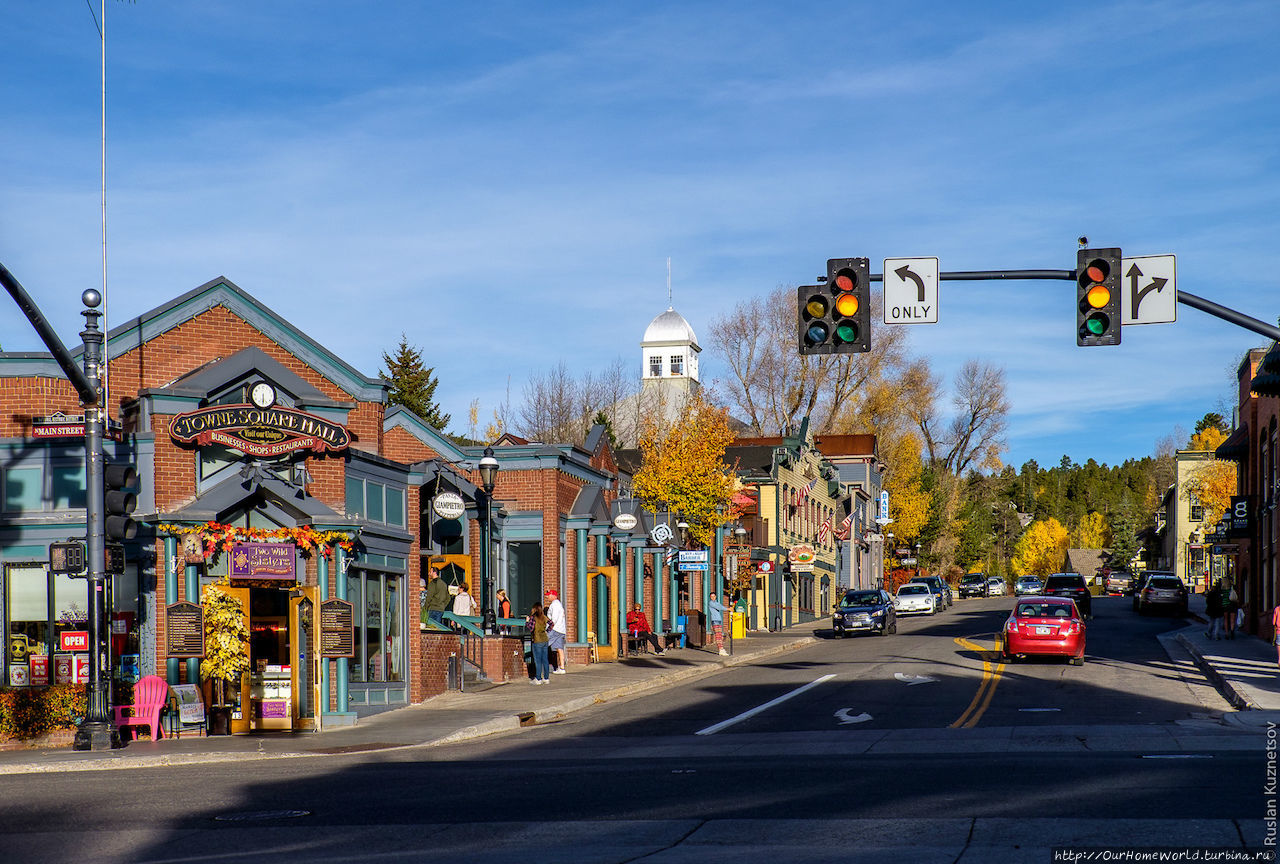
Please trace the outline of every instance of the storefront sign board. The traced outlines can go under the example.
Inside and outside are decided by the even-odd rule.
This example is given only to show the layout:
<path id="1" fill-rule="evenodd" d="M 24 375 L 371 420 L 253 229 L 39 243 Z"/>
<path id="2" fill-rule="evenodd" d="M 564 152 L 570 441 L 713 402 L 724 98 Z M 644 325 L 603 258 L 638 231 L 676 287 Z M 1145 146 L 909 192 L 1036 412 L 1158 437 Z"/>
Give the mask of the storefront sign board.
<path id="1" fill-rule="evenodd" d="M 222 445 L 249 455 L 261 457 L 281 456 L 301 449 L 319 453 L 343 451 L 349 447 L 350 435 L 344 427 L 308 413 L 280 407 L 262 408 L 242 403 L 237 405 L 213 406 L 174 416 L 170 431 L 174 440 L 199 446 Z"/>
<path id="2" fill-rule="evenodd" d="M 88 631 L 73 630 L 65 630 L 60 632 L 59 637 L 59 650 L 63 652 L 87 652 L 89 649 L 89 635 Z"/>
<path id="3" fill-rule="evenodd" d="M 34 686 L 44 686 L 49 684 L 49 659 L 48 655 L 30 655 L 28 658 L 30 670 L 30 683 Z"/>
<path id="4" fill-rule="evenodd" d="M 74 660 L 73 655 L 67 654 L 56 654 L 54 657 L 54 683 L 59 685 L 64 684 L 71 684 L 74 680 Z"/>
<path id="5" fill-rule="evenodd" d="M 230 558 L 230 577 L 234 579 L 267 579 L 289 581 L 296 581 L 296 559 L 297 547 L 291 543 L 275 543 L 247 542 L 234 544 Z"/>
<path id="6" fill-rule="evenodd" d="M 441 492 L 432 500 L 432 508 L 441 519 L 459 519 L 465 514 L 465 502 L 461 495 L 455 492 Z"/>
<path id="7" fill-rule="evenodd" d="M 320 617 L 319 650 L 321 658 L 350 658 L 355 656 L 353 605 L 346 601 L 335 598 L 320 602 Z"/>
<path id="8" fill-rule="evenodd" d="M 203 657 L 205 653 L 204 636 L 203 609 L 199 604 L 183 601 L 166 606 L 166 655 L 170 657 Z"/>

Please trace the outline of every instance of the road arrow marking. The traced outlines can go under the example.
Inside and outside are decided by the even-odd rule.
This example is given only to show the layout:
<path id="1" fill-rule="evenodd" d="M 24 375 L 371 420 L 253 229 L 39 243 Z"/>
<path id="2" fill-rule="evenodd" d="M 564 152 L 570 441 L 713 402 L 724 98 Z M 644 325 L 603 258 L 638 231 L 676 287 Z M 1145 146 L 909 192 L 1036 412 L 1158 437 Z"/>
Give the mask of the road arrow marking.
<path id="1" fill-rule="evenodd" d="M 895 679 L 908 684 L 908 686 L 914 686 L 920 684 L 935 682 L 940 680 L 934 677 L 926 675 L 909 675 L 901 672 L 895 674 Z"/>
<path id="2" fill-rule="evenodd" d="M 827 674 L 790 692 L 740 714 L 734 717 L 697 731 L 695 735 L 710 735 L 743 721 L 827 681 L 836 677 L 835 674 Z"/>
<path id="3" fill-rule="evenodd" d="M 869 721 L 874 718 L 867 713 L 863 712 L 857 715 L 849 715 L 852 709 L 844 708 L 835 712 L 834 716 L 839 719 L 842 725 L 861 723 Z"/>

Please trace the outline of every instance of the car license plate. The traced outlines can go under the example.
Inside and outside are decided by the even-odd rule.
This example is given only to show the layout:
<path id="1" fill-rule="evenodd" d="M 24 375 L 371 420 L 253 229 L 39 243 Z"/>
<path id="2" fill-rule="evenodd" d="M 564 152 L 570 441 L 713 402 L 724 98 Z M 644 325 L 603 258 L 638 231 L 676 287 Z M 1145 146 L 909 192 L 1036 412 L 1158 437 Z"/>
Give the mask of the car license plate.
<path id="1" fill-rule="evenodd" d="M 1050 635 L 1052 631 L 1052 628 L 1047 626 L 1036 626 L 1036 635 Z"/>

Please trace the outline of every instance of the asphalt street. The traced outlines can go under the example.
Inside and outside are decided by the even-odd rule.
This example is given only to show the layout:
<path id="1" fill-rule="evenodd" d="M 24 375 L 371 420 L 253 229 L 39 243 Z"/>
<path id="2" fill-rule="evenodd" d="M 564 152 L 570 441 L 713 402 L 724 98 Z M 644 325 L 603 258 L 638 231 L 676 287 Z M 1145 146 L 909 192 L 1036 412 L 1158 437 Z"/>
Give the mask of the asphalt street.
<path id="1" fill-rule="evenodd" d="M 1185 622 L 1134 616 L 1118 597 L 1099 601 L 1083 668 L 1049 660 L 1001 666 L 990 647 L 1013 598 L 968 600 L 937 616 L 904 620 L 896 636 L 832 639 L 660 691 L 600 704 L 550 722 L 456 745 L 250 762 L 0 776 L 0 851 L 5 861 L 60 862 L 89 856 L 98 861 L 507 862 L 516 859 L 588 862 L 1049 861 L 1055 848 L 1188 846 L 1238 849 L 1264 840 L 1268 753 L 1263 731 L 1223 726 L 1224 701 L 1204 691 L 1159 638 Z"/>

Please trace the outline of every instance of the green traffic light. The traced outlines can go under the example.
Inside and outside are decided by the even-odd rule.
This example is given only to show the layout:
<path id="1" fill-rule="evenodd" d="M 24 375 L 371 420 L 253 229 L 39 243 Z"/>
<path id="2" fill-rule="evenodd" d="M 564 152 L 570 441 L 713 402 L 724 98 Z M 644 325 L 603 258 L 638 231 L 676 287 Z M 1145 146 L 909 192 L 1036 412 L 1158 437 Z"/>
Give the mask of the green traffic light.
<path id="1" fill-rule="evenodd" d="M 1095 314 L 1088 317 L 1085 322 L 1085 327 L 1089 334 L 1096 337 L 1104 334 L 1109 326 L 1109 320 L 1106 315 L 1099 314 Z"/>
<path id="2" fill-rule="evenodd" d="M 859 331 L 856 323 L 850 320 L 843 320 L 836 327 L 835 334 L 837 341 L 848 343 L 852 343 L 857 341 Z"/>

